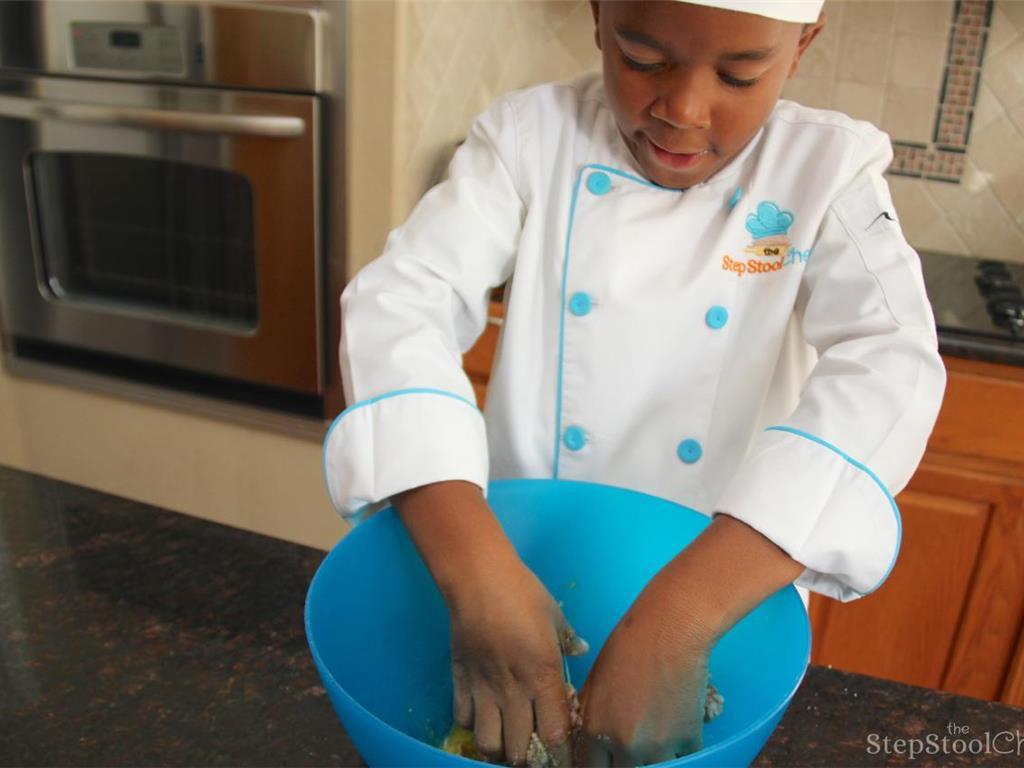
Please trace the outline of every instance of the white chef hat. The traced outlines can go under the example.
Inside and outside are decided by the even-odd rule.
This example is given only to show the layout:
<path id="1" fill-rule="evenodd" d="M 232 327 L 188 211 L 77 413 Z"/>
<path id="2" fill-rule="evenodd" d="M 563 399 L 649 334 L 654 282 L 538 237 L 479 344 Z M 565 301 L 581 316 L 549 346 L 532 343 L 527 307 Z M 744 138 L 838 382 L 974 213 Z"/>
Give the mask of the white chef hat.
<path id="1" fill-rule="evenodd" d="M 678 0 L 678 1 L 735 11 L 754 14 L 789 22 L 811 23 L 817 21 L 825 0 Z"/>

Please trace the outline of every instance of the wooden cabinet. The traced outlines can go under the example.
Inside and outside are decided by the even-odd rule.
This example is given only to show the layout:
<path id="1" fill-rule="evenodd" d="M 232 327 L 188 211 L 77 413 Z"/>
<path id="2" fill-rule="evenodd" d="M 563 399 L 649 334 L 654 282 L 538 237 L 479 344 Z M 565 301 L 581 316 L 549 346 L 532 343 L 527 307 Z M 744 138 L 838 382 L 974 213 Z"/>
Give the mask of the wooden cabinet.
<path id="1" fill-rule="evenodd" d="M 897 497 L 904 531 L 899 560 L 884 585 L 868 597 L 847 604 L 812 594 L 810 609 L 813 635 L 812 662 L 865 674 L 1024 707 L 1024 367 L 998 365 L 945 357 L 948 379 L 945 400 L 922 463 L 906 489 Z M 491 304 L 494 321 L 463 360 L 482 408 L 503 312 L 500 303 Z"/>
<path id="2" fill-rule="evenodd" d="M 476 396 L 478 406 L 483 409 L 486 397 L 486 390 L 491 368 L 504 315 L 504 305 L 498 301 L 491 301 L 487 325 L 481 337 L 477 342 L 463 357 L 463 367 L 470 379 Z"/>
<path id="3" fill-rule="evenodd" d="M 946 398 L 922 463 L 906 489 L 897 498 L 903 522 L 901 554 L 887 582 L 869 597 L 845 604 L 812 594 L 813 662 L 852 671 L 1024 707 L 1024 461 L 1024 368 L 991 364 L 950 357 L 945 359 L 948 375 Z"/>

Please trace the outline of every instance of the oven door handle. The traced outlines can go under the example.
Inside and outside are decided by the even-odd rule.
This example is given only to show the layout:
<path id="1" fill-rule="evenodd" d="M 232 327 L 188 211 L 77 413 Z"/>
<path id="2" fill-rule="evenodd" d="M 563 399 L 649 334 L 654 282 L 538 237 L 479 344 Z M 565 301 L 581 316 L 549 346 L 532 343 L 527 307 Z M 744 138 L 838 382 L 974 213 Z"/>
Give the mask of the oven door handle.
<path id="1" fill-rule="evenodd" d="M 59 120 L 69 122 L 157 130 L 280 138 L 294 138 L 305 134 L 306 125 L 303 118 L 292 116 L 237 114 L 222 114 L 58 102 L 31 98 L 0 95 L 0 116 L 34 120 Z"/>

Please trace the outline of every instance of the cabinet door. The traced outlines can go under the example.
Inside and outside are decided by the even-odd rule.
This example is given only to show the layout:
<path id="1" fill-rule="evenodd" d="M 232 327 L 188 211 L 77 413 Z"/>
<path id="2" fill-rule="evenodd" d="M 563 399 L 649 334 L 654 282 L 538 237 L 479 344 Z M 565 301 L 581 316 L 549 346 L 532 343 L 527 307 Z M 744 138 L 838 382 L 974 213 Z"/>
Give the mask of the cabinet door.
<path id="1" fill-rule="evenodd" d="M 471 381 L 476 397 L 478 406 L 482 411 L 486 398 L 486 392 L 504 314 L 504 308 L 502 304 L 492 301 L 488 313 L 488 322 L 483 333 L 472 348 L 463 355 L 463 368 Z"/>
<path id="2" fill-rule="evenodd" d="M 1001 700 L 1005 703 L 1024 708 L 1024 626 L 1022 626 L 1021 631 L 1013 661 L 1012 661 L 1002 693 Z"/>
<path id="3" fill-rule="evenodd" d="M 942 686 L 946 690 L 991 700 L 1004 700 L 1024 613 L 1024 472 L 1002 477 L 959 468 L 960 458 L 936 455 L 931 463 L 915 476 L 915 485 L 937 492 L 946 487 L 964 497 L 987 500 L 991 504 L 992 518 L 959 631 Z M 939 461 L 947 462 L 947 466 L 936 466 Z"/>
<path id="4" fill-rule="evenodd" d="M 867 598 L 844 604 L 814 595 L 810 604 L 814 639 L 813 662 L 871 675 L 988 699 L 999 699 L 1012 658 L 1024 607 L 1024 481 L 958 468 L 958 457 L 927 456 L 906 490 L 897 498 L 903 521 L 903 538 L 900 556 L 886 584 Z"/>
<path id="5" fill-rule="evenodd" d="M 991 517 L 991 507 L 984 501 L 953 498 L 932 493 L 907 490 L 897 500 L 901 513 L 903 530 L 900 557 L 886 582 L 872 595 L 846 604 L 812 595 L 813 662 L 865 674 L 938 689 L 957 636 L 959 621 L 967 600 L 971 579 L 978 565 L 983 539 Z"/>

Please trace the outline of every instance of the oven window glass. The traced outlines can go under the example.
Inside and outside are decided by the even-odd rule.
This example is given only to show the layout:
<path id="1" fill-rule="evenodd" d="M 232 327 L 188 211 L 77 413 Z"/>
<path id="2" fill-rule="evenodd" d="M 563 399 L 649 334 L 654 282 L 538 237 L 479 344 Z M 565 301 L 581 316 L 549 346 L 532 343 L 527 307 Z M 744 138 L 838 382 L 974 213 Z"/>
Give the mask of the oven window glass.
<path id="1" fill-rule="evenodd" d="M 115 307 L 162 318 L 252 330 L 258 325 L 257 268 L 255 259 L 252 189 L 247 179 L 237 173 L 178 162 L 107 154 L 71 152 L 37 152 L 29 156 L 29 169 L 44 280 L 56 299 Z"/>

